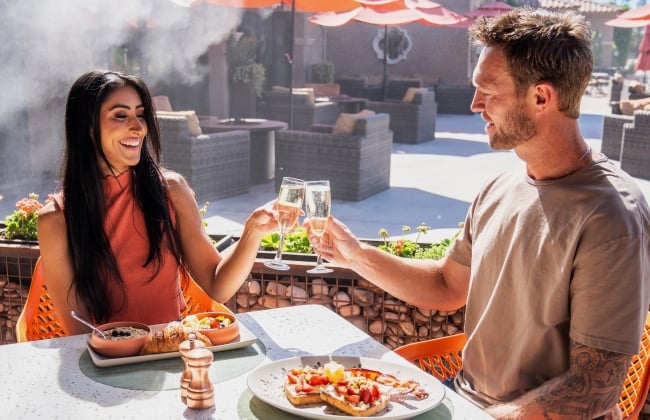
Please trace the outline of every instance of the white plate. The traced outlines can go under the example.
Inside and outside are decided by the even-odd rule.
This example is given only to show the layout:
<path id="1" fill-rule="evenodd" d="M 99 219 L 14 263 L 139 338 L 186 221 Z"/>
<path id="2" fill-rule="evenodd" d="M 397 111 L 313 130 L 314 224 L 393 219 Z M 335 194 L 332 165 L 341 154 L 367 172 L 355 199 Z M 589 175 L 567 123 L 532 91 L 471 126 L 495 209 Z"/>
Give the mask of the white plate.
<path id="1" fill-rule="evenodd" d="M 116 366 L 170 358 L 180 357 L 180 352 L 172 352 L 117 358 L 111 358 L 103 356 L 97 353 L 87 344 L 88 351 L 93 362 L 96 366 L 103 367 Z M 242 324 L 240 323 L 240 332 L 238 337 L 229 343 L 207 347 L 211 351 L 216 352 L 240 348 L 252 345 L 256 340 L 256 336 Z M 163 329 L 166 324 L 161 324 L 152 326 L 152 331 L 159 329 Z"/>
<path id="2" fill-rule="evenodd" d="M 402 380 L 412 379 L 418 382 L 430 394 L 426 399 L 420 400 L 413 398 L 406 399 L 406 403 L 390 402 L 388 409 L 372 417 L 384 419 L 407 419 L 428 411 L 440 404 L 445 394 L 444 385 L 434 377 L 412 366 L 361 357 L 337 356 L 305 356 L 281 360 L 260 366 L 250 373 L 247 380 L 248 387 L 255 396 L 265 402 L 281 410 L 300 416 L 313 419 L 324 419 L 328 420 L 339 419 L 349 420 L 352 416 L 343 413 L 325 403 L 299 407 L 292 405 L 285 396 L 283 388 L 284 380 L 288 371 L 296 367 L 312 366 L 326 363 L 331 360 L 338 362 L 347 367 L 360 367 L 375 370 L 394 375 Z"/>

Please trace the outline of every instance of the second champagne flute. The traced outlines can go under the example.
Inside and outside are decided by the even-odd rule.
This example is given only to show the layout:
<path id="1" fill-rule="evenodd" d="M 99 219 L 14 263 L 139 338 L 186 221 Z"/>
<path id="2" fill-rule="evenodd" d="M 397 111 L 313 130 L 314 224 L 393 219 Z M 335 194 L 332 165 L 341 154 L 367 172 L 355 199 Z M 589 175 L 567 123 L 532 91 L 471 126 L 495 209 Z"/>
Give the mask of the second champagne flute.
<path id="1" fill-rule="evenodd" d="M 279 231 L 280 236 L 279 245 L 274 259 L 269 261 L 264 262 L 265 266 L 278 270 L 289 270 L 289 265 L 282 261 L 282 250 L 286 233 L 290 232 L 296 225 L 300 214 L 305 193 L 305 181 L 298 179 L 284 176 L 279 191 L 277 204 Z"/>
<path id="2" fill-rule="evenodd" d="M 312 232 L 318 236 L 319 242 L 319 250 L 317 259 L 317 263 L 315 267 L 307 271 L 307 273 L 316 274 L 331 273 L 333 270 L 325 266 L 322 261 L 321 247 L 323 235 L 326 228 L 331 206 L 331 194 L 329 180 L 320 180 L 318 181 L 308 181 L 306 184 L 306 196 L 305 198 L 307 215 L 309 219 L 309 224 Z"/>

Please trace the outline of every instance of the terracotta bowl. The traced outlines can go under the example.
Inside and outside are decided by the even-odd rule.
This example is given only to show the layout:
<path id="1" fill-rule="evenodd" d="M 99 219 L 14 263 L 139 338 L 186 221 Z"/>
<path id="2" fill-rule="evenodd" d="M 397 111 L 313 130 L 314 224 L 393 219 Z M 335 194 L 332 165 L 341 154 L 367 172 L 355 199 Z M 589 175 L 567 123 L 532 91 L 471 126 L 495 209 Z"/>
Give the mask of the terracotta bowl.
<path id="1" fill-rule="evenodd" d="M 239 323 L 237 319 L 233 314 L 224 312 L 205 312 L 195 314 L 199 320 L 208 317 L 217 318 L 215 317 L 223 316 L 231 320 L 231 324 L 227 326 L 219 328 L 204 329 L 198 330 L 203 334 L 208 337 L 212 344 L 213 345 L 218 345 L 227 343 L 233 341 L 239 334 Z"/>
<path id="2" fill-rule="evenodd" d="M 151 335 L 151 330 L 149 326 L 141 323 L 124 321 L 126 322 L 114 322 L 101 325 L 97 327 L 106 333 L 108 337 L 106 340 L 94 332 L 89 335 L 89 344 L 95 352 L 107 357 L 126 357 L 138 355 L 145 344 L 149 339 Z M 145 332 L 140 335 L 134 330 L 139 330 Z"/>

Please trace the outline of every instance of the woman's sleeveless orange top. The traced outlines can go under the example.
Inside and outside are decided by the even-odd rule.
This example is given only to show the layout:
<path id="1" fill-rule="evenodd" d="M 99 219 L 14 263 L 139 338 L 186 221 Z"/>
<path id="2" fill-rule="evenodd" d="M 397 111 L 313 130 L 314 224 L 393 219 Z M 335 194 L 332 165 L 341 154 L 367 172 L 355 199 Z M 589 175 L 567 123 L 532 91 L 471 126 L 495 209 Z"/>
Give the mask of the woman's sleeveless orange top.
<path id="1" fill-rule="evenodd" d="M 126 288 L 126 302 L 122 303 L 122 295 L 115 281 L 110 283 L 109 290 L 112 306 L 117 311 L 110 317 L 109 322 L 126 320 L 152 324 L 166 323 L 179 318 L 181 311 L 186 307 L 179 280 L 179 267 L 164 240 L 162 250 L 162 265 L 159 272 L 154 277 L 154 263 L 144 266 L 149 250 L 148 237 L 144 220 L 144 214 L 136 202 L 132 193 L 132 171 L 126 171 L 117 177 L 107 176 L 103 182 L 107 211 L 104 227 Z M 173 221 L 175 215 L 170 205 Z"/>

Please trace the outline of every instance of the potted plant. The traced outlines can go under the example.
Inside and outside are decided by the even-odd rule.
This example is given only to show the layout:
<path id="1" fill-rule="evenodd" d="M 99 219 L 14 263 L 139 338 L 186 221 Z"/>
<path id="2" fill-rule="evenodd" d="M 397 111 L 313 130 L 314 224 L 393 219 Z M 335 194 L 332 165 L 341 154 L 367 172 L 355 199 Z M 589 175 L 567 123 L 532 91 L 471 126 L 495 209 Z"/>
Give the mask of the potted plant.
<path id="1" fill-rule="evenodd" d="M 256 102 L 262 91 L 266 75 L 264 66 L 256 60 L 264 46 L 263 40 L 258 40 L 254 35 L 237 32 L 232 32 L 227 40 L 226 51 L 226 57 L 229 69 L 230 93 L 230 108 L 231 114 L 235 119 L 239 120 L 247 116 L 252 117 L 256 115 Z"/>
<path id="2" fill-rule="evenodd" d="M 338 97 L 341 95 L 340 90 L 340 85 L 334 82 L 334 63 L 329 61 L 322 61 L 324 62 L 316 63 L 311 65 L 311 83 L 305 84 L 305 87 L 313 89 L 316 97 Z"/>
<path id="3" fill-rule="evenodd" d="M 311 68 L 312 72 L 312 83 L 324 83 L 328 84 L 334 82 L 334 69 L 335 71 L 334 63 L 329 61 L 323 61 L 323 62 L 312 64 Z"/>
<path id="4" fill-rule="evenodd" d="M 43 205 L 38 201 L 39 195 L 32 193 L 27 196 L 16 203 L 16 210 L 5 218 L 3 229 L 0 232 L 0 238 L 7 240 L 21 240 L 36 243 L 37 239 L 37 229 L 38 211 Z"/>
<path id="5" fill-rule="evenodd" d="M 19 200 L 14 211 L 5 218 L 3 223 L 0 223 L 0 334 L 0 344 L 13 342 L 16 338 L 4 330 L 5 326 L 12 331 L 18 316 L 22 310 L 31 282 L 32 273 L 40 254 L 37 239 L 37 230 L 38 210 L 43 206 L 38 200 L 38 195 L 32 193 L 27 197 Z"/>

